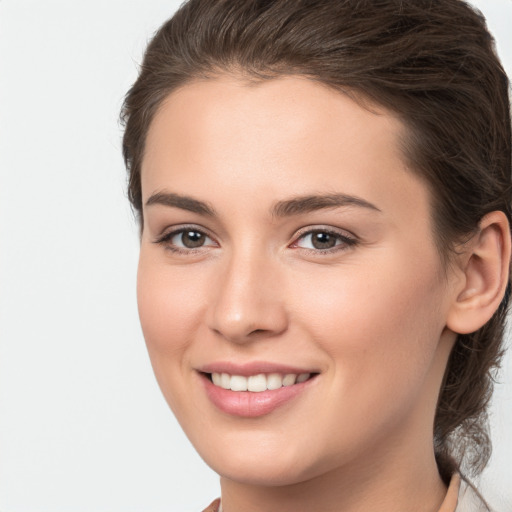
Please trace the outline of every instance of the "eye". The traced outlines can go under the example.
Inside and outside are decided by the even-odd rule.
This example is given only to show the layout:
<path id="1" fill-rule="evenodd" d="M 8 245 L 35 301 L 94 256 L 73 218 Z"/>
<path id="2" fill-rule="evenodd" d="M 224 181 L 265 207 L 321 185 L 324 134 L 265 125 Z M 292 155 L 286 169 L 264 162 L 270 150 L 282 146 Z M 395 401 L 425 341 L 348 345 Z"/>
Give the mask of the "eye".
<path id="1" fill-rule="evenodd" d="M 184 253 L 208 246 L 216 246 L 217 244 L 204 232 L 194 227 L 186 227 L 174 230 L 165 234 L 156 240 L 155 243 L 164 245 L 170 250 L 175 252 Z"/>
<path id="2" fill-rule="evenodd" d="M 187 229 L 176 233 L 170 238 L 169 242 L 175 246 L 187 248 L 191 249 L 196 248 L 203 246 L 208 238 L 205 234 L 199 231 L 195 230 Z"/>
<path id="3" fill-rule="evenodd" d="M 357 243 L 357 239 L 333 230 L 319 228 L 303 232 L 292 246 L 301 248 L 317 252 L 332 252 L 332 250 L 342 250 L 354 245 Z"/>

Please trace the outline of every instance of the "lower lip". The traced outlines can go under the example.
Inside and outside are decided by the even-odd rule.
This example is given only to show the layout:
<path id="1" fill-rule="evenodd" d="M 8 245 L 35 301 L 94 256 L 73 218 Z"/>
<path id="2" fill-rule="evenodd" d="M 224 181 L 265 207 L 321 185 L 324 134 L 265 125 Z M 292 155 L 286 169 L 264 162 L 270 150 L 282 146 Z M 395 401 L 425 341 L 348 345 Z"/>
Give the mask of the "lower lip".
<path id="1" fill-rule="evenodd" d="M 201 375 L 206 391 L 207 395 L 212 403 L 223 412 L 230 415 L 249 418 L 253 418 L 266 415 L 303 393 L 316 378 L 314 377 L 304 382 L 288 386 L 284 386 L 278 389 L 259 392 L 240 391 L 242 392 L 227 390 L 215 385 L 211 381 L 208 377 L 203 374 Z"/>

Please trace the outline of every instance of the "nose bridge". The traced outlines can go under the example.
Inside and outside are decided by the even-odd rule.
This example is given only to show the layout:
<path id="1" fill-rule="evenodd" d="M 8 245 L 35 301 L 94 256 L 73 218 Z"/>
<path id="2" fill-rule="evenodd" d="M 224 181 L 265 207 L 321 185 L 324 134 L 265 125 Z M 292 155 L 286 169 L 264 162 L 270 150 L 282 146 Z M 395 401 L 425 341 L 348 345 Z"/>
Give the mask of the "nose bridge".
<path id="1" fill-rule="evenodd" d="M 248 244 L 233 250 L 223 263 L 222 269 L 217 278 L 211 305 L 210 327 L 225 338 L 238 343 L 242 343 L 263 336 L 271 336 L 283 332 L 286 328 L 287 321 L 284 301 L 281 292 L 279 267 L 276 260 L 269 255 L 261 245 L 255 244 Z"/>

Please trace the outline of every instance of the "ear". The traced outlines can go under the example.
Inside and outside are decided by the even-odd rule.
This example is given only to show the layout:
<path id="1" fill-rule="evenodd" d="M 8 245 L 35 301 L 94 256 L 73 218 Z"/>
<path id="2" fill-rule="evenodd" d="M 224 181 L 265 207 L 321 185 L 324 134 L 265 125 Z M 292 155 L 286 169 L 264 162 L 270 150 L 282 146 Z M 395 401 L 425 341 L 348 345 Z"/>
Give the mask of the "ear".
<path id="1" fill-rule="evenodd" d="M 455 294 L 456 298 L 450 309 L 447 320 L 447 327 L 454 332 L 461 334 L 469 334 L 481 328 L 492 316 L 497 309 L 504 295 L 508 283 L 509 275 L 511 251 L 511 239 L 509 222 L 505 214 L 500 211 L 495 211 L 488 214 L 481 220 L 478 231 L 466 245 L 462 256 L 462 278 L 457 281 L 459 284 Z"/>

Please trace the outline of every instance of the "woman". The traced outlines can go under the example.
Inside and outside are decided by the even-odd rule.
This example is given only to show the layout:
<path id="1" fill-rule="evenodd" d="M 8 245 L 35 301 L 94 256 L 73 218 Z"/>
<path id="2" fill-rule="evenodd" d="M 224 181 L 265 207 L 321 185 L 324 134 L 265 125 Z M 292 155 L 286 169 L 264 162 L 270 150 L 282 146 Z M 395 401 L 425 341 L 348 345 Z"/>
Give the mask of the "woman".
<path id="1" fill-rule="evenodd" d="M 492 372 L 500 358 L 509 287 L 511 136 L 507 80 L 482 17 L 461 1 L 326 1 L 190 0 L 160 29 L 148 47 L 139 78 L 126 97 L 124 153 L 130 176 L 129 195 L 142 224 L 138 295 L 141 322 L 155 374 L 166 399 L 199 454 L 220 475 L 223 511 L 460 511 L 488 510 L 484 500 L 459 475 L 476 476 L 485 465 L 490 451 L 484 416 L 492 389 Z M 207 510 L 221 510 L 218 500 Z"/>

